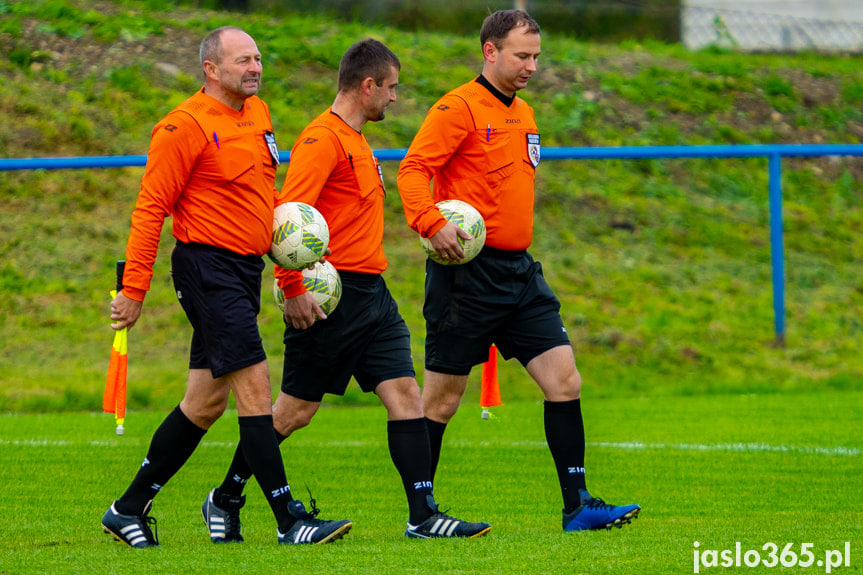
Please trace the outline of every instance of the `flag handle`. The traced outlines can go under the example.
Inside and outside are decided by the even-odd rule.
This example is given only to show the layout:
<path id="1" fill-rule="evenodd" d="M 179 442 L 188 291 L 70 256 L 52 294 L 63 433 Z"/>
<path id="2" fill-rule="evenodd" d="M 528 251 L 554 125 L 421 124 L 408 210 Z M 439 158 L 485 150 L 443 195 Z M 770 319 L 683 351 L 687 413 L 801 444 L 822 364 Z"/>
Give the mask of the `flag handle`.
<path id="1" fill-rule="evenodd" d="M 116 263 L 116 292 L 119 293 L 123 288 L 123 280 L 125 265 L 125 260 L 118 260 Z"/>
<path id="2" fill-rule="evenodd" d="M 123 288 L 123 282 L 125 267 L 125 260 L 117 260 L 115 269 L 116 273 L 116 280 L 115 291 L 111 296 L 115 296 L 120 293 Z M 115 417 L 116 425 L 115 433 L 120 436 L 124 435 L 125 409 L 124 407 L 122 417 Z M 127 375 L 123 373 L 122 376 L 124 383 Z M 123 392 L 125 395 L 125 390 Z"/>

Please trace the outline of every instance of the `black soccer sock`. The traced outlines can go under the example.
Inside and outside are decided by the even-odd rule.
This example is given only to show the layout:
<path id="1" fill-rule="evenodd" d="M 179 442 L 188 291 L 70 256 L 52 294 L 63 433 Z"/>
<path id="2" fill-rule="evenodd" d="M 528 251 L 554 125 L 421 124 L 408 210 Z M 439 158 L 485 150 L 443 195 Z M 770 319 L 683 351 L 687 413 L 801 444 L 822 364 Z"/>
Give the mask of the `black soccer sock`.
<path id="1" fill-rule="evenodd" d="M 232 461 L 225 478 L 216 491 L 216 495 L 226 494 L 227 496 L 239 497 L 242 493 L 248 481 L 253 475 L 246 458 L 241 444 L 238 444 Z M 279 445 L 287 438 L 274 429 L 277 442 Z"/>
<path id="2" fill-rule="evenodd" d="M 430 466 L 429 436 L 424 418 L 406 420 L 388 421 L 387 428 L 390 455 L 402 480 L 408 502 L 410 523 L 416 525 L 428 518 L 432 512 L 427 503 L 427 496 L 433 493 Z"/>
<path id="3" fill-rule="evenodd" d="M 152 437 L 148 452 L 141 466 L 131 484 L 123 495 L 115 504 L 115 508 L 118 513 L 126 515 L 141 515 L 149 502 L 185 463 L 194 451 L 207 430 L 200 428 L 187 418 L 178 405 L 163 421 Z"/>
<path id="4" fill-rule="evenodd" d="M 291 501 L 292 497 L 285 473 L 284 465 L 274 431 L 272 415 L 260 415 L 258 416 L 242 416 L 238 418 L 240 434 L 240 446 L 251 471 L 255 476 L 276 518 L 280 530 L 284 533 L 294 521 L 287 508 L 287 503 Z"/>
<path id="5" fill-rule="evenodd" d="M 448 424 L 432 420 L 426 417 L 425 420 L 428 432 L 431 460 L 430 466 L 431 472 L 431 479 L 434 480 L 441 453 L 443 436 Z"/>
<path id="6" fill-rule="evenodd" d="M 583 420 L 580 405 L 580 399 L 561 402 L 544 401 L 544 421 L 546 437 L 558 475 L 564 503 L 564 509 L 570 510 L 580 503 L 578 489 L 586 489 L 585 472 L 585 436 Z"/>

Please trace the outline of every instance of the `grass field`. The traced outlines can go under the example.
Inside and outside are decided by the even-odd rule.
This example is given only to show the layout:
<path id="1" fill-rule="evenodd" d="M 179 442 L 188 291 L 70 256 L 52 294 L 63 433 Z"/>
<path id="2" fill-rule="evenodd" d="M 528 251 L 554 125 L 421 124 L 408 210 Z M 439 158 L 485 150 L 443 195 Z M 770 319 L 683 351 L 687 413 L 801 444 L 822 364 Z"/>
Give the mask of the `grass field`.
<path id="1" fill-rule="evenodd" d="M 587 389 L 584 406 L 588 436 L 588 478 L 593 494 L 614 503 L 641 503 L 642 517 L 620 530 L 565 534 L 560 527 L 560 496 L 543 433 L 541 403 L 521 401 L 495 408 L 493 420 L 483 421 L 477 406 L 463 405 L 447 433 L 436 489 L 437 499 L 459 517 L 493 523 L 492 533 L 479 540 L 419 541 L 405 539 L 406 504 L 386 447 L 385 412 L 381 407 L 324 407 L 311 425 L 287 441 L 282 449 L 294 494 L 308 502 L 307 484 L 322 509 L 322 517 L 351 518 L 355 527 L 344 540 L 322 547 L 286 548 L 275 544 L 275 525 L 256 485 L 251 486 L 243 518 L 246 544 L 217 547 L 208 541 L 199 508 L 208 490 L 220 482 L 237 438 L 235 412 L 230 412 L 213 427 L 189 462 L 157 498 L 154 511 L 163 548 L 143 551 L 128 549 L 101 532 L 98 521 L 110 502 L 124 490 L 145 453 L 151 435 L 164 413 L 134 411 L 127 416 L 126 436 L 116 437 L 111 415 L 96 413 L 62 413 L 0 416 L 0 573 L 305 573 L 692 573 L 696 540 L 702 549 L 760 550 L 767 544 L 811 544 L 817 561 L 829 550 L 851 549 L 850 567 L 834 568 L 833 572 L 862 572 L 863 514 L 858 504 L 863 482 L 863 393 L 835 391 L 779 395 L 721 395 L 651 399 L 591 399 Z M 825 573 L 817 563 L 808 568 L 738 568 L 748 572 Z"/>
<path id="2" fill-rule="evenodd" d="M 252 486 L 244 516 L 245 545 L 213 546 L 198 511 L 207 491 L 220 482 L 237 440 L 236 413 L 228 412 L 154 503 L 163 548 L 139 553 L 111 540 L 98 526 L 103 510 L 124 490 L 143 457 L 154 429 L 182 395 L 190 330 L 170 282 L 170 225 L 166 225 L 145 314 L 131 335 L 127 435 L 117 438 L 111 415 L 87 412 L 100 407 L 112 334 L 107 315 L 115 261 L 123 255 L 142 168 L 0 173 L 0 465 L 0 575 L 40 573 L 692 573 L 695 551 L 724 550 L 811 545 L 817 561 L 850 544 L 850 565 L 832 572 L 863 572 L 863 353 L 863 159 L 801 158 L 782 162 L 787 346 L 773 346 L 766 162 L 759 160 L 544 161 L 538 173 L 536 231 L 532 247 L 558 297 L 585 381 L 589 484 L 594 495 L 615 503 L 639 502 L 645 509 L 636 524 L 612 532 L 562 533 L 560 493 L 544 437 L 538 391 L 511 360 L 500 367 L 504 404 L 491 422 L 479 419 L 477 369 L 459 414 L 450 427 L 436 488 L 437 499 L 457 517 L 493 523 L 490 536 L 474 541 L 406 541 L 406 503 L 386 446 L 384 409 L 353 388 L 282 447 L 294 494 L 308 502 L 307 484 L 327 517 L 355 521 L 346 540 L 316 548 L 280 548 L 261 492 Z M 367 139 L 376 150 L 408 147 L 426 112 L 442 93 L 476 75 L 480 61 L 475 37 L 333 21 L 323 16 L 234 15 L 149 0 L 0 0 L 0 157 L 31 157 L 144 154 L 154 122 L 200 86 L 195 53 L 205 31 L 231 22 L 253 33 L 266 60 L 265 89 L 282 150 L 332 100 L 341 52 L 360 37 L 386 40 L 402 60 L 398 101 L 385 123 L 368 124 Z M 749 54 L 648 43 L 594 44 L 545 33 L 540 70 L 522 94 L 536 111 L 544 147 L 799 143 L 859 143 L 863 137 L 863 70 L 858 56 L 839 54 Z M 385 162 L 387 281 L 411 330 L 416 367 L 423 366 L 423 258 L 416 236 L 405 224 L 393 162 Z M 261 327 L 274 383 L 280 381 L 283 324 L 265 284 Z M 826 565 L 735 568 L 734 573 L 824 573 Z"/>

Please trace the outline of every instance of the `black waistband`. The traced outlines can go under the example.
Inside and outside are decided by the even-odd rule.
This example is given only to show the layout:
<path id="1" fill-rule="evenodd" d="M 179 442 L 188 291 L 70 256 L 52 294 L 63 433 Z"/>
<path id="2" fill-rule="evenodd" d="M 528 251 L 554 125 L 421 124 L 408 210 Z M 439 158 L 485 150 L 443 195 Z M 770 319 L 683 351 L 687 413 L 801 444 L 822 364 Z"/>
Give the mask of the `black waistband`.
<path id="1" fill-rule="evenodd" d="M 352 271 L 343 271 L 339 270 L 338 273 L 343 282 L 346 281 L 355 284 L 364 284 L 362 283 L 371 284 L 380 280 L 381 276 L 380 274 L 356 272 Z"/>
<path id="2" fill-rule="evenodd" d="M 255 254 L 240 254 L 226 248 L 201 243 L 189 242 L 182 242 L 177 240 L 176 245 L 188 249 L 195 251 L 203 251 L 231 256 L 243 260 L 250 260 L 248 261 L 260 260 L 262 256 Z"/>
<path id="3" fill-rule="evenodd" d="M 524 257 L 528 251 L 525 250 L 518 250 L 514 251 L 497 249 L 489 246 L 484 246 L 480 254 L 481 256 L 503 259 L 518 259 Z"/>

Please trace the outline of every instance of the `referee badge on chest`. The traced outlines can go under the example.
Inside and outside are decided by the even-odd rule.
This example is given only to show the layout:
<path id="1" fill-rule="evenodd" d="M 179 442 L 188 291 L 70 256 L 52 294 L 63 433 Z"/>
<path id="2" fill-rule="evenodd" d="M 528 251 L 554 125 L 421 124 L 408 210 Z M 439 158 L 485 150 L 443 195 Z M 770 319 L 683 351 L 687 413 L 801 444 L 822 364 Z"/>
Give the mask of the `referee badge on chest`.
<path id="1" fill-rule="evenodd" d="M 540 164 L 541 155 L 540 134 L 526 134 L 527 146 L 527 151 L 532 165 L 536 168 Z"/>
<path id="2" fill-rule="evenodd" d="M 276 167 L 280 164 L 279 158 L 279 154 L 274 134 L 273 132 L 265 132 L 264 137 L 267 146 L 271 156 L 273 162 L 272 166 Z"/>

